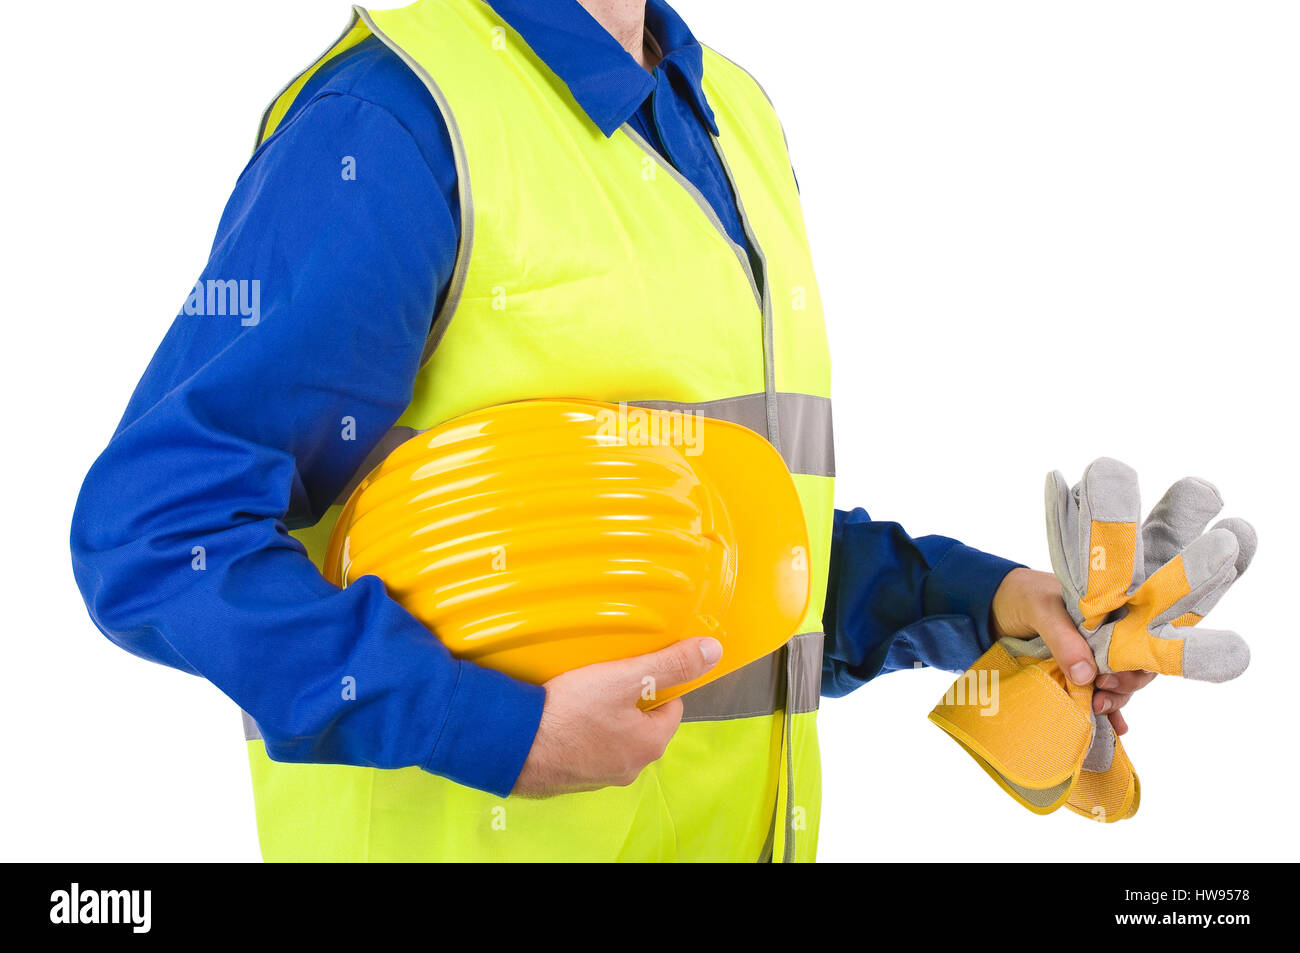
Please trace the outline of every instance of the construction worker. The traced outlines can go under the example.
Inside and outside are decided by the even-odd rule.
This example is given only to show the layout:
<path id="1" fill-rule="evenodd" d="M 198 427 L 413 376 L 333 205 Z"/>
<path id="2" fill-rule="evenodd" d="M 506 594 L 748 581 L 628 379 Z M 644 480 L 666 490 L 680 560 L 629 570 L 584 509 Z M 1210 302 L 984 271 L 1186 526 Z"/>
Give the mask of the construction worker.
<path id="1" fill-rule="evenodd" d="M 71 529 L 75 574 L 96 626 L 128 652 L 207 678 L 243 709 L 263 855 L 269 860 L 813 860 L 821 785 L 814 723 L 819 695 L 843 695 L 882 673 L 924 664 L 961 671 L 1002 635 L 1042 635 L 1075 683 L 1094 680 L 1093 657 L 1065 611 L 1056 579 L 940 536 L 912 538 L 897 524 L 834 508 L 828 353 L 819 298 L 782 129 L 762 90 L 747 73 L 698 41 L 663 0 L 424 0 L 397 11 L 358 11 L 340 39 L 273 102 L 220 223 L 209 260 L 136 389 L 115 435 L 86 478 Z M 781 650 L 649 714 L 635 706 L 644 676 L 666 685 L 689 681 L 716 664 L 723 647 L 713 638 L 686 639 L 652 655 L 576 669 L 538 687 L 455 658 L 369 576 L 339 591 L 319 574 L 322 549 L 350 486 L 409 435 L 482 407 L 549 395 L 676 408 L 744 423 L 772 441 L 794 476 L 809 530 L 814 594 L 800 633 Z M 1149 675 L 1117 672 L 1098 682 L 1094 705 L 1124 731 L 1119 709 Z"/>

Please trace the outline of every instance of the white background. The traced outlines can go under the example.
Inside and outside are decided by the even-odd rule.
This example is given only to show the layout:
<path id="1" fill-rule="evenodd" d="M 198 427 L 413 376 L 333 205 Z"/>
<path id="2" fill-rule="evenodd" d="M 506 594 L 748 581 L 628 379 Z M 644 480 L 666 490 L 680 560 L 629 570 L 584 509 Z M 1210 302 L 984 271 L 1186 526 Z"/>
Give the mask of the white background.
<path id="1" fill-rule="evenodd" d="M 875 515 L 1043 567 L 1042 475 L 1058 467 L 1074 480 L 1092 457 L 1112 454 L 1139 469 L 1149 500 L 1187 472 L 1216 481 L 1234 513 L 1255 521 L 1262 541 L 1257 563 L 1213 616 L 1251 641 L 1254 664 L 1239 681 L 1217 687 L 1160 679 L 1130 705 L 1127 746 L 1144 782 L 1141 813 L 1124 824 L 1098 826 L 1066 812 L 1039 819 L 1013 803 L 924 716 L 952 678 L 934 671 L 889 675 L 822 709 L 826 792 L 820 858 L 962 860 L 1297 859 L 1296 660 L 1295 356 L 1300 233 L 1298 8 L 1287 2 L 909 0 L 851 3 L 678 0 L 696 35 L 754 72 L 782 112 L 803 194 L 834 350 L 839 506 L 864 505 Z M 1 62 L 8 99 L 3 180 L 6 310 L 0 383 L 5 409 L 4 630 L 0 858 L 53 860 L 256 859 L 258 855 L 240 720 L 231 703 L 204 682 L 126 655 L 93 629 L 72 581 L 66 538 L 79 481 L 115 427 L 134 385 L 205 259 L 222 206 L 247 157 L 263 105 L 343 29 L 348 6 L 316 0 L 231 0 L 186 4 L 154 1 L 125 6 L 86 2 L 40 6 Z"/>

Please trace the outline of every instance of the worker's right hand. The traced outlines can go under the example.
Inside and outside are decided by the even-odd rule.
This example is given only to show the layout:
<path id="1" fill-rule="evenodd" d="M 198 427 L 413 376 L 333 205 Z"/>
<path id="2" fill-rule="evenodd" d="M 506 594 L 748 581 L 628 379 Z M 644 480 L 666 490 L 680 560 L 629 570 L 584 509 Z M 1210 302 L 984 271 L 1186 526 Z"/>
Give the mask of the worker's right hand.
<path id="1" fill-rule="evenodd" d="M 612 786 L 626 786 L 635 781 L 645 766 L 661 757 L 682 719 L 682 701 L 675 698 L 648 712 L 637 706 L 647 691 L 664 690 L 696 679 L 715 666 L 722 654 L 722 645 L 713 638 L 690 638 L 644 656 L 586 666 L 560 675 L 545 683 L 546 701 L 535 740 L 511 794 L 518 796 L 539 798 Z"/>

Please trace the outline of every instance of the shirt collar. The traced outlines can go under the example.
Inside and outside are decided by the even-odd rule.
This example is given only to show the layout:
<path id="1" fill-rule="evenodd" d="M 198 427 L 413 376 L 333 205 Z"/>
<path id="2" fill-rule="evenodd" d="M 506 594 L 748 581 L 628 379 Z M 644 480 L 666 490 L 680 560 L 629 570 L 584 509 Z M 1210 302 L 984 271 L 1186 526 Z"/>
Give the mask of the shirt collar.
<path id="1" fill-rule="evenodd" d="M 488 0 L 493 9 L 511 26 L 554 74 L 566 85 L 582 109 L 607 138 L 624 124 L 656 88 L 656 80 L 575 0 Z M 676 92 L 691 103 L 700 119 L 717 136 L 715 118 L 702 90 L 703 58 L 702 48 L 682 19 L 664 0 L 647 0 L 646 27 L 660 47 L 662 58 L 657 71 L 660 77 L 667 77 Z"/>

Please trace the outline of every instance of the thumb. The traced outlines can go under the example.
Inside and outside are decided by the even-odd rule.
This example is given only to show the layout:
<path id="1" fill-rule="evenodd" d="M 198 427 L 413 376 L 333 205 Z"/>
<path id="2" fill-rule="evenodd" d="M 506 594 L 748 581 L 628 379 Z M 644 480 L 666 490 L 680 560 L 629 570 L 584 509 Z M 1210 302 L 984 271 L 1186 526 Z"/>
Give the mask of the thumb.
<path id="1" fill-rule="evenodd" d="M 722 656 L 723 647 L 717 639 L 706 637 L 683 639 L 659 651 L 625 660 L 619 664 L 626 668 L 636 694 L 641 697 L 653 697 L 654 693 L 692 681 L 712 669 Z"/>
<path id="2" fill-rule="evenodd" d="M 1096 666 L 1092 649 L 1069 616 L 1063 603 L 1058 606 L 1052 605 L 1036 623 L 1038 633 L 1047 645 L 1058 665 L 1072 683 L 1081 686 L 1090 684 L 1096 676 Z"/>

